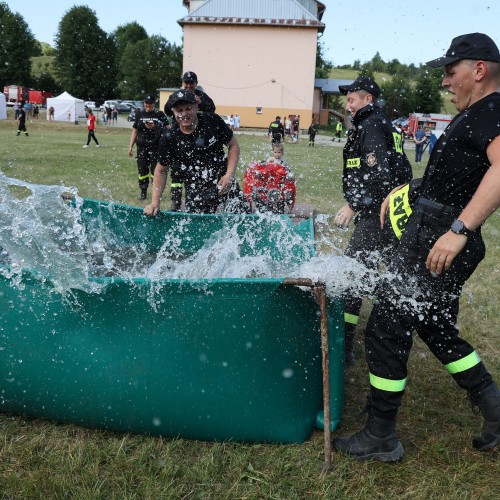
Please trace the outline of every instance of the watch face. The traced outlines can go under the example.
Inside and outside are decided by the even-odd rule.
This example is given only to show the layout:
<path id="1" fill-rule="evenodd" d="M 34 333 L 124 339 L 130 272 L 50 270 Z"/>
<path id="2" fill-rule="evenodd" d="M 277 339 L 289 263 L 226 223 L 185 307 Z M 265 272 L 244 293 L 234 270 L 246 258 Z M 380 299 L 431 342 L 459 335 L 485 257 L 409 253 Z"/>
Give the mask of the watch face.
<path id="1" fill-rule="evenodd" d="M 468 231 L 463 222 L 459 220 L 455 220 L 452 224 L 451 227 L 451 231 L 458 234 L 466 234 Z"/>

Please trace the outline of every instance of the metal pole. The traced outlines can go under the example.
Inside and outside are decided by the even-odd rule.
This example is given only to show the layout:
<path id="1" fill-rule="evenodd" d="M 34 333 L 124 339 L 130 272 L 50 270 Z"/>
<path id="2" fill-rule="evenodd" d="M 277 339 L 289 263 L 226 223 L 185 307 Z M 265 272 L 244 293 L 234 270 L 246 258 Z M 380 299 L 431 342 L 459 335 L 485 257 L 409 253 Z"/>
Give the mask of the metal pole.
<path id="1" fill-rule="evenodd" d="M 329 360 L 328 331 L 327 304 L 326 285 L 321 282 L 312 283 L 312 280 L 305 278 L 286 278 L 283 282 L 284 285 L 291 285 L 309 287 L 313 290 L 317 303 L 319 304 L 321 316 L 321 336 L 322 358 L 323 390 L 324 431 L 324 473 L 333 470 L 331 460 L 332 449 L 331 440 L 331 427 L 330 404 L 330 383 Z"/>

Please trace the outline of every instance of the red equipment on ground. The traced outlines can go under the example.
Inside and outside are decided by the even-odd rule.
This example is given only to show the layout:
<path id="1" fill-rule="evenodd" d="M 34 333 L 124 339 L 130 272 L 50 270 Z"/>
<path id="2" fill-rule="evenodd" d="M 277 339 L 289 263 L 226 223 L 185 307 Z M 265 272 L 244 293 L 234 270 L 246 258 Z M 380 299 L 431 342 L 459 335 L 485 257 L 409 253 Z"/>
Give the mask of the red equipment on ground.
<path id="1" fill-rule="evenodd" d="M 282 213 L 291 212 L 295 205 L 296 193 L 296 189 L 295 176 L 290 170 L 289 166 L 275 163 L 261 162 L 254 161 L 249 164 L 244 174 L 243 181 L 243 191 L 247 200 L 254 210 L 259 212 L 268 211 L 275 213 Z"/>

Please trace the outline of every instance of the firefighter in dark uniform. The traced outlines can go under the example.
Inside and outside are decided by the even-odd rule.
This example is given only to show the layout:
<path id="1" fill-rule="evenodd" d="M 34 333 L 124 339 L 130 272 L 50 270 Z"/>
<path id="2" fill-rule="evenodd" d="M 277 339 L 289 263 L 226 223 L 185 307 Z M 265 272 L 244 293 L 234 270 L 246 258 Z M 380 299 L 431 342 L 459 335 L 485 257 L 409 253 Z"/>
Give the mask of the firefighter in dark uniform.
<path id="1" fill-rule="evenodd" d="M 396 416 L 403 397 L 407 378 L 407 363 L 412 345 L 412 331 L 416 331 L 460 387 L 466 390 L 473 405 L 477 406 L 484 419 L 481 433 L 472 440 L 473 447 L 480 451 L 486 451 L 500 445 L 500 391 L 473 347 L 459 336 L 457 318 L 462 287 L 485 255 L 485 248 L 481 235 L 481 226 L 500 205 L 500 96 L 499 90 L 500 53 L 493 40 L 480 32 L 455 37 L 446 55 L 427 63 L 432 67 L 444 67 L 445 71 L 442 86 L 453 95 L 451 100 L 459 113 L 448 126 L 434 147 L 421 184 L 419 195 L 387 273 L 377 293 L 378 301 L 371 314 L 366 334 L 366 352 L 370 375 L 370 393 L 367 406 L 368 419 L 365 427 L 353 436 L 336 438 L 336 447 L 358 459 L 376 459 L 382 461 L 394 461 L 403 457 L 403 448 L 396 434 Z M 387 204 L 383 202 L 381 215 L 382 223 Z"/>
<path id="2" fill-rule="evenodd" d="M 284 142 L 285 133 L 283 125 L 281 122 L 281 117 L 277 115 L 275 121 L 271 122 L 268 128 L 268 136 L 270 137 L 272 144 L 280 144 Z"/>
<path id="3" fill-rule="evenodd" d="M 133 157 L 133 146 L 136 145 L 137 149 L 137 156 L 138 178 L 140 192 L 139 199 L 145 200 L 147 196 L 147 189 L 153 177 L 155 168 L 157 161 L 157 151 L 162 131 L 167 124 L 166 114 L 154 108 L 156 99 L 153 95 L 149 94 L 144 99 L 144 109 L 137 111 L 130 140 L 128 152 L 129 157 Z"/>
<path id="4" fill-rule="evenodd" d="M 198 79 L 196 73 L 187 70 L 182 77 L 182 89 L 189 90 L 195 94 L 199 113 L 207 112 L 214 113 L 216 109 L 214 102 L 198 85 Z M 182 197 L 182 192 L 183 182 L 180 170 L 175 166 L 171 168 L 171 211 L 178 211 L 181 209 Z M 164 108 L 165 114 L 170 117 L 173 116 L 172 111 L 171 95 Z"/>
<path id="5" fill-rule="evenodd" d="M 197 113 L 197 103 L 193 92 L 180 89 L 174 93 L 171 101 L 175 122 L 171 128 L 166 130 L 162 135 L 158 152 L 158 162 L 155 169 L 152 202 L 144 208 L 145 215 L 154 216 L 159 213 L 161 197 L 165 186 L 168 170 L 175 165 L 181 170 L 186 192 L 185 211 L 197 213 L 215 213 L 220 205 L 224 205 L 224 210 L 228 212 L 246 212 L 247 208 L 241 191 L 234 177 L 239 159 L 240 148 L 232 132 L 219 115 L 212 113 Z M 227 157 L 225 150 L 227 146 Z"/>
<path id="6" fill-rule="evenodd" d="M 375 104 L 375 99 L 381 94 L 378 85 L 370 77 L 361 76 L 350 85 L 339 86 L 341 93 L 347 96 L 346 110 L 352 114 L 352 130 L 344 147 L 343 192 L 346 202 L 336 215 L 335 222 L 337 226 L 346 228 L 354 217 L 355 228 L 344 254 L 356 259 L 372 270 L 376 270 L 382 261 L 386 262 L 397 241 L 390 228 L 381 231 L 379 217 L 381 203 L 393 188 L 410 180 L 412 176 L 411 166 L 402 148 L 401 136 L 391 124 L 381 108 Z M 362 295 L 353 291 L 345 299 L 345 361 L 348 366 L 354 364 L 354 334 L 362 304 Z"/>

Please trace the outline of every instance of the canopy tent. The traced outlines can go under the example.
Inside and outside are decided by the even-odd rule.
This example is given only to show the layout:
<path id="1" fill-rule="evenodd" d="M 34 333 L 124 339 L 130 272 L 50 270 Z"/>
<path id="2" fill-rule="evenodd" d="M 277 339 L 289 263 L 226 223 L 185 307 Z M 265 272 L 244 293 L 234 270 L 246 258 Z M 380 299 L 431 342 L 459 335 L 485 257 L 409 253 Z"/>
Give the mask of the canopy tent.
<path id="1" fill-rule="evenodd" d="M 67 92 L 63 92 L 62 94 L 56 97 L 47 99 L 47 111 L 53 106 L 54 110 L 54 120 L 57 121 L 73 122 L 78 123 L 78 118 L 85 117 L 84 100 L 76 98 L 72 96 Z M 50 119 L 50 113 L 47 112 L 47 119 Z"/>
<path id="2" fill-rule="evenodd" d="M 2 93 L 0 93 L 0 119 L 7 119 L 6 103 L 6 99 L 4 94 Z"/>

